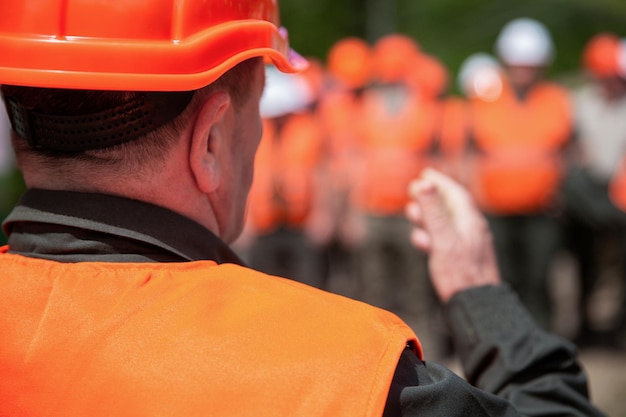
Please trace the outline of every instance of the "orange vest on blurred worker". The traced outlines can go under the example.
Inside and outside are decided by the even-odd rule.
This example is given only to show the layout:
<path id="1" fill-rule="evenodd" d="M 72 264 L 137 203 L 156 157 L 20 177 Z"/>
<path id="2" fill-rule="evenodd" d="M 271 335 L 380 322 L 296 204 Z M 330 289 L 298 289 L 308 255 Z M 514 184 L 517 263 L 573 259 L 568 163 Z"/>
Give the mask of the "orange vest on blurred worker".
<path id="1" fill-rule="evenodd" d="M 0 292 L 3 298 L 0 308 L 0 415 L 13 417 L 30 416 L 196 416 L 201 415 L 246 416 L 381 416 L 400 353 L 411 343 L 419 355 L 420 347 L 412 331 L 393 314 L 288 280 L 269 276 L 234 264 L 217 265 L 211 261 L 159 264 L 127 263 L 61 263 L 6 254 L 7 248 L 0 248 Z"/>
<path id="2" fill-rule="evenodd" d="M 441 102 L 441 111 L 440 122 L 438 126 L 438 142 L 437 146 L 440 154 L 439 169 L 463 184 L 467 185 L 468 181 L 466 169 L 466 150 L 471 121 L 468 101 L 464 98 L 453 96 L 445 97 Z"/>
<path id="3" fill-rule="evenodd" d="M 559 185 L 563 170 L 560 152 L 572 136 L 573 124 L 570 102 L 567 92 L 555 84 L 543 83 L 532 88 L 521 101 L 510 87 L 504 84 L 503 91 L 495 101 L 472 99 L 471 106 L 472 138 L 476 147 L 481 151 L 473 170 L 473 190 L 476 198 L 482 209 L 491 214 L 504 215 L 539 213 L 549 205 Z"/>
<path id="4" fill-rule="evenodd" d="M 326 92 L 319 103 L 318 110 L 319 119 L 326 133 L 324 143 L 325 157 L 325 168 L 332 181 L 332 186 L 337 189 L 344 190 L 350 189 L 358 177 L 360 160 L 359 133 L 358 125 L 362 122 L 360 115 L 361 100 L 355 92 L 347 90 Z"/>
<path id="5" fill-rule="evenodd" d="M 287 115 L 279 130 L 275 121 L 270 119 L 264 120 L 263 136 L 255 160 L 255 175 L 248 202 L 249 220 L 256 232 L 267 233 L 284 224 L 297 228 L 301 227 L 306 220 L 315 199 L 315 172 L 320 159 L 322 132 L 314 115 L 308 112 Z"/>
<path id="6" fill-rule="evenodd" d="M 364 162 L 355 194 L 357 206 L 366 213 L 384 216 L 403 213 L 408 200 L 408 186 L 429 162 L 429 150 L 433 147 L 440 108 L 434 99 L 425 99 L 409 91 L 401 108 L 389 110 L 388 105 L 378 92 L 366 91 L 361 108 L 360 137 Z"/>

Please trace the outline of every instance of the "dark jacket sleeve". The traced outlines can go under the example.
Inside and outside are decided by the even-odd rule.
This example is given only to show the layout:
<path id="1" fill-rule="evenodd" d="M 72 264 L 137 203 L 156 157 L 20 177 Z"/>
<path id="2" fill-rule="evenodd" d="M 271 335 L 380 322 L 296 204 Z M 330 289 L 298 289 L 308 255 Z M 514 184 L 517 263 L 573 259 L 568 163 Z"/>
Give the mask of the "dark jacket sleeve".
<path id="1" fill-rule="evenodd" d="M 446 314 L 457 351 L 465 372 L 467 381 L 440 365 L 421 361 L 407 350 L 400 359 L 388 397 L 385 416 L 533 416 L 557 415 L 578 416 L 604 416 L 589 402 L 586 377 L 576 360 L 576 347 L 569 342 L 543 331 L 536 326 L 513 292 L 504 285 L 475 288 L 458 294 L 446 305 Z"/>

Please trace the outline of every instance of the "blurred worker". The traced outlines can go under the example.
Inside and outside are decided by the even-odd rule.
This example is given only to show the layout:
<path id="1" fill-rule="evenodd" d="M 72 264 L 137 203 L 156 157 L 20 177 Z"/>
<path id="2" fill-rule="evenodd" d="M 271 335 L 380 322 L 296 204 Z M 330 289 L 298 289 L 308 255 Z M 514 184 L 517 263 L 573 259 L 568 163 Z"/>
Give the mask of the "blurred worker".
<path id="1" fill-rule="evenodd" d="M 303 74 L 283 74 L 273 67 L 269 67 L 266 74 L 266 88 L 261 99 L 261 115 L 264 119 L 263 134 L 255 160 L 255 174 L 248 201 L 248 218 L 246 234 L 250 234 L 247 251 L 247 259 L 251 267 L 262 272 L 294 279 L 319 288 L 325 287 L 321 244 L 316 236 L 329 233 L 321 230 L 330 226 L 315 222 L 320 203 L 322 187 L 319 180 L 319 170 L 323 133 L 313 108 L 319 94 L 319 86 L 312 85 Z M 312 65 L 306 71 L 321 71 L 321 67 Z"/>
<path id="2" fill-rule="evenodd" d="M 473 160 L 468 158 L 467 149 L 470 144 L 472 105 L 473 101 L 493 101 L 500 97 L 502 90 L 502 71 L 500 65 L 496 59 L 487 53 L 475 53 L 466 58 L 463 62 L 458 72 L 458 88 L 462 95 L 461 97 L 452 95 L 445 97 L 442 103 L 441 116 L 439 126 L 439 145 L 441 157 L 445 163 L 442 167 L 448 174 L 467 186 L 471 186 L 471 164 Z"/>
<path id="3" fill-rule="evenodd" d="M 351 196 L 360 172 L 361 158 L 359 143 L 361 117 L 360 116 L 363 92 L 372 80 L 371 48 L 364 40 L 356 37 L 341 38 L 332 45 L 328 52 L 326 65 L 327 79 L 317 109 L 319 120 L 325 133 L 324 150 L 322 160 L 322 180 L 326 191 L 323 206 L 330 224 L 326 248 L 329 286 L 335 291 L 352 297 L 356 296 L 355 264 L 354 251 L 363 237 L 363 227 L 357 214 L 352 205 Z"/>
<path id="4" fill-rule="evenodd" d="M 511 21 L 503 28 L 497 39 L 496 50 L 505 71 L 499 93 L 488 99 L 472 100 L 471 148 L 476 150 L 472 188 L 480 206 L 489 218 L 503 279 L 511 284 L 539 323 L 546 329 L 551 326 L 551 304 L 547 283 L 548 272 L 553 257 L 560 245 L 560 227 L 555 218 L 558 202 L 556 197 L 563 171 L 562 153 L 573 133 L 573 120 L 570 99 L 564 88 L 544 80 L 544 72 L 553 59 L 554 50 L 550 34 L 543 24 L 531 19 L 523 18 Z"/>
<path id="5" fill-rule="evenodd" d="M 360 299 L 398 314 L 421 334 L 429 334 L 425 348 L 428 354 L 446 356 L 445 347 L 439 345 L 433 331 L 437 306 L 427 275 L 426 258 L 411 245 L 407 233 L 410 226 L 403 212 L 408 200 L 406 191 L 409 184 L 431 161 L 431 151 L 434 145 L 438 113 L 437 102 L 430 91 L 418 89 L 420 84 L 413 74 L 413 66 L 422 54 L 416 42 L 404 34 L 390 34 L 375 42 L 372 53 L 373 82 L 363 93 L 360 111 L 359 135 L 362 164 L 354 192 L 354 206 L 363 220 L 364 236 L 357 250 Z"/>
<path id="6" fill-rule="evenodd" d="M 581 317 L 578 339 L 581 343 L 597 343 L 600 329 L 594 327 L 589 314 L 589 301 L 602 266 L 599 262 L 599 255 L 606 252 L 607 245 L 618 242 L 619 265 L 623 270 L 626 259 L 626 214 L 613 203 L 609 194 L 609 185 L 619 174 L 619 166 L 626 152 L 626 64 L 620 62 L 622 57 L 626 57 L 626 47 L 617 35 L 609 33 L 600 33 L 589 39 L 583 53 L 582 64 L 589 80 L 575 94 L 577 130 L 575 153 L 564 188 L 568 221 L 568 245 L 578 261 L 581 283 L 580 311 Z"/>
<path id="7" fill-rule="evenodd" d="M 442 99 L 440 115 L 440 121 L 438 125 L 438 143 L 440 154 L 440 162 L 439 167 L 441 171 L 447 174 L 461 183 L 466 183 L 466 174 L 464 170 L 466 160 L 464 152 L 469 128 L 469 110 L 466 101 L 461 97 L 453 95 L 449 95 Z"/>
<path id="8" fill-rule="evenodd" d="M 0 250 L 0 416 L 197 416 L 202 415 L 253 416 L 433 416 L 602 415 L 588 402 L 585 376 L 575 360 L 575 346 L 538 329 L 506 286 L 501 285 L 486 224 L 462 188 L 434 171 L 413 184 L 409 216 L 414 223 L 413 244 L 430 252 L 430 266 L 436 291 L 446 305 L 470 383 L 437 364 L 424 361 L 418 339 L 408 326 L 391 313 L 290 280 L 267 275 L 242 266 L 227 245 L 239 236 L 253 173 L 255 152 L 262 133 L 259 106 L 264 84 L 263 57 L 271 59 L 281 71 L 301 71 L 304 61 L 289 48 L 285 30 L 279 29 L 277 3 L 262 1 L 209 1 L 133 2 L 9 0 L 2 2 L 0 46 L 12 54 L 0 54 L 0 81 L 13 128 L 12 144 L 29 189 L 3 225 L 10 242 Z"/>

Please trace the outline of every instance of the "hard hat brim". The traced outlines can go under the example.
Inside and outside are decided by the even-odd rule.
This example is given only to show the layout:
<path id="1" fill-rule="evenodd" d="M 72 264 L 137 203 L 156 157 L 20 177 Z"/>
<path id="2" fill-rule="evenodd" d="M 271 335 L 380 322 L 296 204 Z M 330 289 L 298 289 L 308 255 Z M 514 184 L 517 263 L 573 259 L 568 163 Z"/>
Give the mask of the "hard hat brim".
<path id="1" fill-rule="evenodd" d="M 213 82 L 236 64 L 252 57 L 264 57 L 274 63 L 278 69 L 284 72 L 300 72 L 308 66 L 307 61 L 289 47 L 287 31 L 267 21 L 251 19 L 223 23 L 184 40 L 155 41 L 119 40 L 115 41 L 87 38 L 56 38 L 0 36 L 3 53 L 0 59 L 0 82 L 4 84 L 53 88 L 142 91 L 183 91 L 199 89 Z"/>

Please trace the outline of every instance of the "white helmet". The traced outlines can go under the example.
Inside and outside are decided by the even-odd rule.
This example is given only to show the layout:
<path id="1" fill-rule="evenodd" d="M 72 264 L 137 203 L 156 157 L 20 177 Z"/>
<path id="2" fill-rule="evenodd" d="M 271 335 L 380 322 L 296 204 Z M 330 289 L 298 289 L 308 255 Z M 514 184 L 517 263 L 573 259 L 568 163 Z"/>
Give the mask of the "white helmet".
<path id="1" fill-rule="evenodd" d="M 263 118 L 274 118 L 303 110 L 314 101 L 315 97 L 313 89 L 301 74 L 290 74 L 281 72 L 273 66 L 266 66 L 266 84 L 260 102 L 260 113 Z"/>
<path id="2" fill-rule="evenodd" d="M 546 66 L 550 64 L 553 58 L 554 48 L 551 36 L 546 27 L 541 23 L 535 20 L 528 18 L 519 18 L 510 22 L 503 28 L 498 37 L 496 44 L 496 52 L 503 62 L 509 65 L 532 66 Z"/>
<path id="3" fill-rule="evenodd" d="M 458 83 L 460 91 L 467 97 L 477 97 L 487 101 L 492 101 L 498 98 L 502 92 L 503 87 L 501 75 L 501 67 L 497 60 L 492 56 L 486 53 L 475 53 L 465 59 L 460 68 L 458 76 Z"/>

